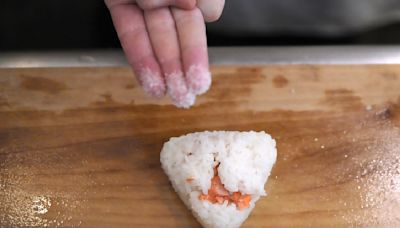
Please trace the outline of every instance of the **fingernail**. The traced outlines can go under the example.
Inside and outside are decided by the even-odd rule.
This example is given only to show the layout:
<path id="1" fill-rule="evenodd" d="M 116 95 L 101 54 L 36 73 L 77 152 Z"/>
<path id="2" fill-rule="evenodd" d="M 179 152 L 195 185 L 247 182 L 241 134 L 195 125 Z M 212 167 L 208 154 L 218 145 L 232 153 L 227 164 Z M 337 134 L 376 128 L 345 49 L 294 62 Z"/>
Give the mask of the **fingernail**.
<path id="1" fill-rule="evenodd" d="M 150 70 L 149 68 L 144 68 L 139 74 L 140 81 L 143 88 L 146 93 L 153 97 L 158 98 L 164 96 L 166 88 L 165 89 L 165 84 L 163 78 L 159 74 L 155 72 Z"/>
<path id="2" fill-rule="evenodd" d="M 168 93 L 174 105 L 178 107 L 179 108 L 188 108 L 192 106 L 195 102 L 195 100 L 196 96 L 188 89 L 185 81 L 182 72 L 178 72 L 166 75 L 166 79 L 168 91 Z"/>
<path id="3" fill-rule="evenodd" d="M 204 67 L 197 65 L 191 65 L 186 75 L 189 88 L 195 95 L 199 95 L 204 93 L 210 88 L 211 84 L 211 73 Z"/>

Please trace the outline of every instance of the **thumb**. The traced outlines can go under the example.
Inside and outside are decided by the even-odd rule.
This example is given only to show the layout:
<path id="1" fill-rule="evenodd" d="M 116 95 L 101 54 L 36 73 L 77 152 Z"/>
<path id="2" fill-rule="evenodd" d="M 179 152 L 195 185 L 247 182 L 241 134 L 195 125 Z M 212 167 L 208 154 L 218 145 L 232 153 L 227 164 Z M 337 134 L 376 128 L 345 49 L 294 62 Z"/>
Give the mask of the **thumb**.
<path id="1" fill-rule="evenodd" d="M 197 0 L 197 7 L 202 11 L 203 15 L 204 18 L 206 22 L 211 22 L 215 21 L 219 19 L 222 13 L 224 7 L 225 1 L 226 0 Z"/>

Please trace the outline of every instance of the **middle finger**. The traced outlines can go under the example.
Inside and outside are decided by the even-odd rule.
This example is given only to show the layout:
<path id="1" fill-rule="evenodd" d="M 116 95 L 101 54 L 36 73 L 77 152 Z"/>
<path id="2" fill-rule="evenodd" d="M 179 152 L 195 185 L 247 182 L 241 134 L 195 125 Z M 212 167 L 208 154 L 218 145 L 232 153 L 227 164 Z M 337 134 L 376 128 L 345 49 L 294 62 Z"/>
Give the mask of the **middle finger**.
<path id="1" fill-rule="evenodd" d="M 177 32 L 175 26 L 175 22 L 169 8 L 166 7 L 153 10 L 145 11 L 145 16 L 146 24 L 154 51 L 160 64 L 166 80 L 167 87 L 167 91 L 173 102 L 176 106 L 186 108 L 190 107 L 195 102 L 195 95 L 189 91 L 182 70 L 180 50 Z"/>

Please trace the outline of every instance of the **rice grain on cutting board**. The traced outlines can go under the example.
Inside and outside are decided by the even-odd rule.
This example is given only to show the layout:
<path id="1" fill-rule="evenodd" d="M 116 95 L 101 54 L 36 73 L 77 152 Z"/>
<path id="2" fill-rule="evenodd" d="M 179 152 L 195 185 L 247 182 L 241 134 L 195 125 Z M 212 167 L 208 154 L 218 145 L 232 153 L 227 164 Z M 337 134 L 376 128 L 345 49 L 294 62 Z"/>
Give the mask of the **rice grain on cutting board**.
<path id="1" fill-rule="evenodd" d="M 276 159 L 276 141 L 264 132 L 207 131 L 189 134 L 179 137 L 174 137 L 164 144 L 160 158 L 162 167 L 168 176 L 175 190 L 200 223 L 205 227 L 221 228 L 230 227 L 239 227 L 249 215 L 259 198 L 266 195 L 264 187 Z"/>

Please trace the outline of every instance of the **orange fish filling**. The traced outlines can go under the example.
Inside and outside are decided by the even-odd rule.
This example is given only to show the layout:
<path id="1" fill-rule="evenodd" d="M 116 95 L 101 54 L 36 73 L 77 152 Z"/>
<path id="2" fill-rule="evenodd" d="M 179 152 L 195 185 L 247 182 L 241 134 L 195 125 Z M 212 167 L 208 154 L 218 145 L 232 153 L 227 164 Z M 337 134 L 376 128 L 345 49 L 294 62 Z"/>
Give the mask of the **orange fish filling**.
<path id="1" fill-rule="evenodd" d="M 249 207 L 251 196 L 247 194 L 243 194 L 239 192 L 235 192 L 231 194 L 226 190 L 221 181 L 218 175 L 217 170 L 218 169 L 214 168 L 214 176 L 211 181 L 211 186 L 209 190 L 208 189 L 208 194 L 205 194 L 201 193 L 199 197 L 200 200 L 207 200 L 212 203 L 215 204 L 215 203 L 222 204 L 226 201 L 229 203 L 234 203 L 237 207 L 239 210 L 244 209 Z"/>
<path id="2" fill-rule="evenodd" d="M 189 183 L 190 183 L 195 179 L 193 177 L 189 177 L 185 180 Z"/>

